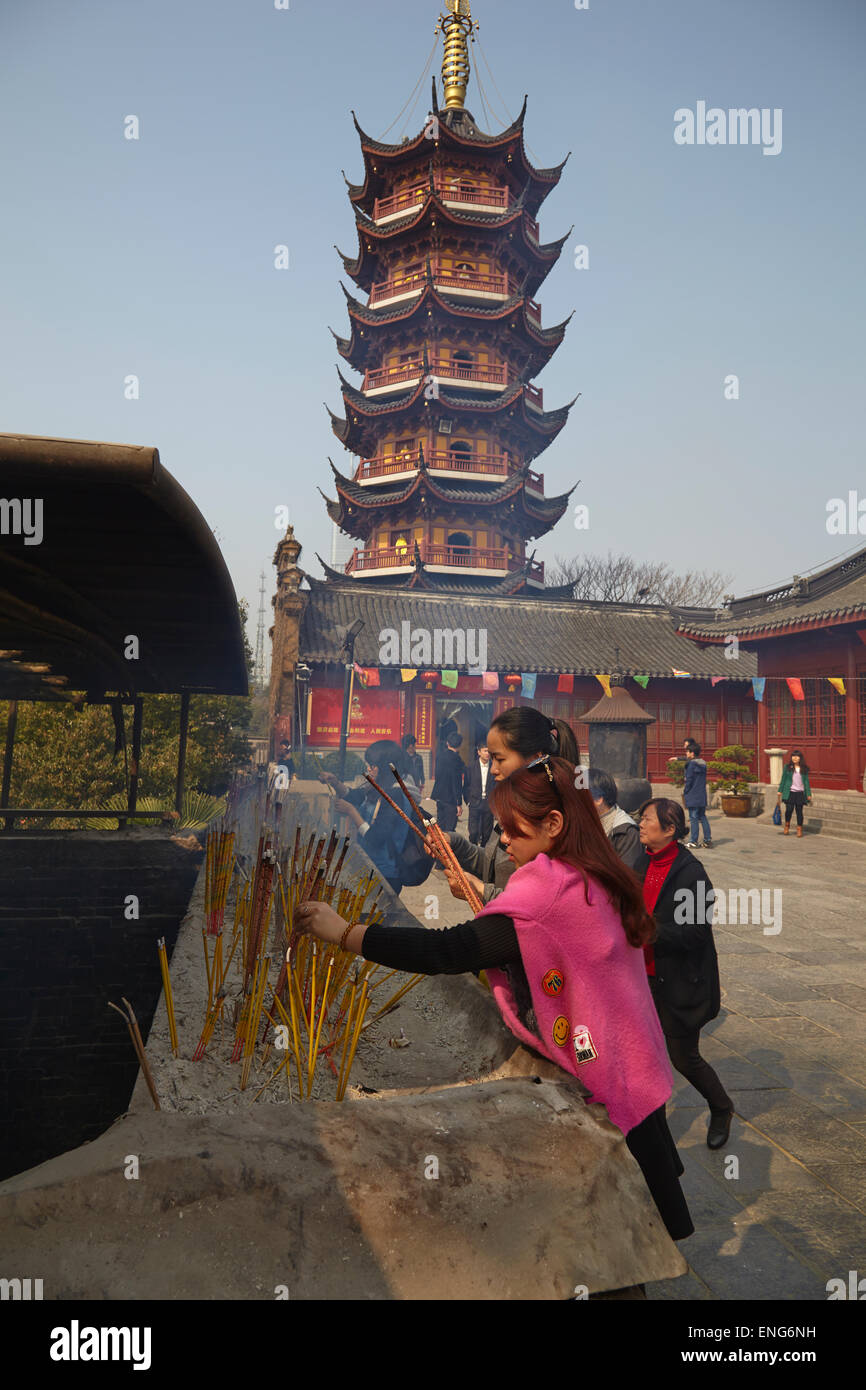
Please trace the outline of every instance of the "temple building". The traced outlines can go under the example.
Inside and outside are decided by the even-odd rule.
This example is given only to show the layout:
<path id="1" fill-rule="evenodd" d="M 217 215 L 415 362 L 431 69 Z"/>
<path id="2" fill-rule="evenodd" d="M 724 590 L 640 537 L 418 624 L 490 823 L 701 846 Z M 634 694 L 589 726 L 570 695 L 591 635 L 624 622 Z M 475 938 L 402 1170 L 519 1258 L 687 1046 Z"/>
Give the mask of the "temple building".
<path id="1" fill-rule="evenodd" d="M 419 133 L 395 145 L 373 139 L 355 120 L 365 170 L 360 184 L 346 183 L 357 227 L 358 253 L 341 259 L 357 293 L 345 289 L 349 336 L 333 335 L 346 369 L 362 376 L 358 385 L 339 372 L 344 414 L 331 414 L 332 427 L 351 460 L 332 469 L 334 498 L 325 496 L 328 515 L 354 546 L 344 570 L 320 560 L 324 578 L 300 568 L 301 543 L 291 527 L 278 546 L 271 698 L 272 749 L 283 739 L 321 751 L 337 749 L 348 697 L 347 748 L 359 753 L 377 739 L 414 735 L 428 771 L 435 762 L 437 735 L 450 720 L 465 734 L 461 755 L 471 761 L 474 740 L 505 707 L 524 702 L 572 723 L 584 750 L 589 730 L 582 720 L 608 683 L 621 686 L 653 719 L 647 726 L 648 777 L 663 782 L 686 737 L 697 738 L 708 753 L 730 743 L 752 750 L 755 781 L 769 779 L 768 745 L 804 746 L 818 787 L 861 787 L 866 729 L 866 652 L 861 571 L 837 566 L 793 590 L 753 596 L 716 611 L 574 600 L 570 588 L 548 587 L 532 546 L 566 514 L 571 493 L 547 497 L 537 460 L 566 423 L 573 401 L 549 410 L 534 380 L 563 340 L 568 321 L 545 329 L 536 296 L 566 241 L 543 242 L 537 219 L 543 201 L 559 181 L 565 163 L 539 170 L 527 158 L 523 134 L 526 99 L 516 120 L 497 136 L 481 132 L 466 105 L 472 21 L 467 0 L 451 0 L 440 25 L 445 41 L 441 105 L 434 78 L 431 111 Z M 843 624 L 820 597 L 850 583 L 861 607 L 846 608 Z M 786 679 L 801 664 L 806 699 L 801 708 Z M 845 676 L 845 694 L 827 679 Z"/>

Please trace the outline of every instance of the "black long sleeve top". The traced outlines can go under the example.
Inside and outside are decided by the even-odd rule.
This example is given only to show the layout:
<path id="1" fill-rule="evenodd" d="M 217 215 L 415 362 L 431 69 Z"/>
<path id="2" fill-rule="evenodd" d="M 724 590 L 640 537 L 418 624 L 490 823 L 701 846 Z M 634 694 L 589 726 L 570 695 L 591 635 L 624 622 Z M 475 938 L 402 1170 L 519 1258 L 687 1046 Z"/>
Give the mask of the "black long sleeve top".
<path id="1" fill-rule="evenodd" d="M 448 928 L 432 929 L 421 927 L 389 927 L 374 925 L 367 928 L 363 944 L 363 957 L 394 969 L 429 975 L 442 974 L 459 974 L 520 963 L 521 959 L 517 935 L 512 918 L 504 914 L 491 914 L 478 920 L 471 920 Z"/>

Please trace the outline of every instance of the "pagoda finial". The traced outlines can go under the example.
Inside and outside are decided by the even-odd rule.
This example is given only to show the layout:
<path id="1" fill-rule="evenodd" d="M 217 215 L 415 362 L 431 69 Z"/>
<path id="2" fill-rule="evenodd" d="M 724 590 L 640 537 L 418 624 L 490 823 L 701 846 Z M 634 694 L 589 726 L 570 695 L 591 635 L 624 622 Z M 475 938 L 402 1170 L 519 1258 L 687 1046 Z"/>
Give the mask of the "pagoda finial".
<path id="1" fill-rule="evenodd" d="M 464 109 L 470 70 L 468 43 L 474 40 L 474 31 L 478 29 L 477 21 L 472 20 L 469 0 L 447 0 L 448 15 L 440 15 L 435 34 L 442 33 L 444 37 L 444 52 L 442 64 L 442 77 L 446 109 Z"/>

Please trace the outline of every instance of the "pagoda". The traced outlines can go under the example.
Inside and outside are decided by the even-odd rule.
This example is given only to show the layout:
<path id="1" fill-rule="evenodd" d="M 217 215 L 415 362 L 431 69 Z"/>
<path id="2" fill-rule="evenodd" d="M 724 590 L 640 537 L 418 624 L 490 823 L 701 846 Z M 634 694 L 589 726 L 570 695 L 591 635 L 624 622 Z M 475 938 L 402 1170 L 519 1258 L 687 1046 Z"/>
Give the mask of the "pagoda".
<path id="1" fill-rule="evenodd" d="M 320 561 L 330 582 L 494 594 L 544 592 L 544 570 L 527 544 L 550 531 L 568 507 L 569 494 L 546 498 L 543 477 L 532 466 L 565 424 L 572 404 L 546 411 L 542 391 L 531 382 L 563 340 L 568 321 L 544 329 L 536 296 L 568 237 L 544 244 L 536 218 L 542 202 L 559 181 L 564 165 L 538 170 L 528 161 L 522 137 L 527 100 L 513 124 L 496 136 L 480 132 L 465 105 L 474 23 L 467 0 L 448 0 L 449 13 L 438 20 L 445 47 L 442 69 L 444 104 L 440 109 L 434 76 L 431 113 L 419 134 L 394 145 L 374 140 L 355 121 L 364 161 L 364 181 L 356 186 L 346 181 L 359 235 L 357 256 L 339 255 L 358 293 L 345 289 L 351 336 L 334 335 L 341 358 L 363 378 L 355 385 L 339 370 L 345 416 L 331 415 L 333 430 L 353 461 L 344 472 L 331 463 L 337 499 L 325 498 L 330 518 L 357 544 L 343 574 Z"/>

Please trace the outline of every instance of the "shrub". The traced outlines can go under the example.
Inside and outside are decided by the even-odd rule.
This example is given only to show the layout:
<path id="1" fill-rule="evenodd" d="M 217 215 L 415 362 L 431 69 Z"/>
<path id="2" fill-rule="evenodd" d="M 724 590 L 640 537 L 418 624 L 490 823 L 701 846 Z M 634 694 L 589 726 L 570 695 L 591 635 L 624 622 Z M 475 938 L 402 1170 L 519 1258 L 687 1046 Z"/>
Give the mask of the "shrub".
<path id="1" fill-rule="evenodd" d="M 674 786 L 680 787 L 684 786 L 685 757 L 672 757 L 667 760 L 667 767 L 668 781 Z"/>
<path id="2" fill-rule="evenodd" d="M 708 763 L 708 771 L 716 788 L 720 791 L 736 795 L 743 795 L 749 793 L 752 774 L 751 766 L 753 757 L 753 751 L 741 745 L 730 745 L 716 750 L 715 758 Z"/>

